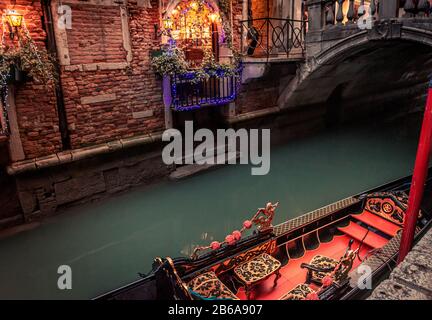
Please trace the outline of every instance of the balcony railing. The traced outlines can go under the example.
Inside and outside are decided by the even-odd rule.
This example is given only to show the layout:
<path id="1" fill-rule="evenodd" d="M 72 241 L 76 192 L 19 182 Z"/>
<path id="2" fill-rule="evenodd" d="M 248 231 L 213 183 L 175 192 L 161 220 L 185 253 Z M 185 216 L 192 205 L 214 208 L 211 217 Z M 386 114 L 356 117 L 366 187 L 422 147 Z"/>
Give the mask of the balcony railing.
<path id="1" fill-rule="evenodd" d="M 202 79 L 197 78 L 195 72 L 191 72 L 183 75 L 176 75 L 171 78 L 172 102 L 173 109 L 177 111 L 187 111 L 197 109 L 203 107 L 229 104 L 236 99 L 241 79 L 240 78 L 240 73 L 235 75 L 228 75 L 212 76 Z"/>
<path id="2" fill-rule="evenodd" d="M 304 42 L 307 25 L 307 21 L 302 20 L 271 18 L 256 19 L 241 21 L 242 34 L 241 41 L 241 49 L 243 54 L 252 57 L 263 57 L 268 59 L 274 57 L 290 57 L 290 53 L 297 51 L 296 53 L 303 55 L 305 51 L 305 42 Z"/>

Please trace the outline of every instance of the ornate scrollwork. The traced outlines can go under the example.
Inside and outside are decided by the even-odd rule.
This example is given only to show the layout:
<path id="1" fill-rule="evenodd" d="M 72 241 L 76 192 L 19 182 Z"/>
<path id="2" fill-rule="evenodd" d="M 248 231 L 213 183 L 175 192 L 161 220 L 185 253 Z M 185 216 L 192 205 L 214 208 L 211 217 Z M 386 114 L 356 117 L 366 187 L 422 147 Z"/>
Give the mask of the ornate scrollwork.
<path id="1" fill-rule="evenodd" d="M 258 231 L 262 231 L 273 228 L 272 227 L 272 221 L 274 217 L 275 211 L 279 204 L 279 201 L 275 204 L 268 202 L 265 208 L 260 208 L 252 219 L 252 222 L 256 224 Z"/>
<path id="2" fill-rule="evenodd" d="M 241 239 L 242 235 L 246 230 L 251 228 L 254 224 L 259 232 L 265 232 L 273 229 L 272 222 L 274 217 L 275 211 L 279 204 L 279 202 L 274 203 L 268 202 L 265 208 L 260 208 L 256 213 L 251 220 L 244 221 L 243 226 L 240 230 L 236 230 L 231 234 L 226 236 L 225 240 L 222 242 L 214 241 L 208 246 L 200 246 L 194 249 L 194 250 L 190 258 L 194 260 L 198 258 L 199 252 L 207 250 L 216 250 L 220 249 L 224 245 L 234 245 Z"/>

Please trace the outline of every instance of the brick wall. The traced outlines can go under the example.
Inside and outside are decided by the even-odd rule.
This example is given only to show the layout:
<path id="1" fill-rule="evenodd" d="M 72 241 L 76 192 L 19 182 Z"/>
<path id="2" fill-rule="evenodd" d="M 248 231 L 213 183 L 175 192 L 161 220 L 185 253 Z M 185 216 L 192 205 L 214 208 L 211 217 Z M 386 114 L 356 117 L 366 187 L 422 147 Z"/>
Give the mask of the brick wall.
<path id="1" fill-rule="evenodd" d="M 163 130 L 164 126 L 164 111 L 162 97 L 161 82 L 152 69 L 150 63 L 151 51 L 159 48 L 160 39 L 155 39 L 154 25 L 159 23 L 159 1 L 151 0 L 152 8 L 144 8 L 137 5 L 136 1 L 129 1 L 128 5 L 130 37 L 133 57 L 129 67 L 117 70 L 63 71 L 62 78 L 64 89 L 65 102 L 72 147 L 76 148 L 105 142 L 117 139 Z M 73 28 L 68 35 L 68 45 L 70 52 L 71 64 L 81 63 L 104 62 L 109 63 L 126 62 L 126 53 L 123 46 L 119 7 L 96 7 L 98 18 L 84 23 L 82 19 L 95 7 L 84 3 L 72 8 L 72 24 Z M 82 97 L 98 97 L 96 96 L 109 97 L 109 101 L 92 103 Z M 82 46 L 87 48 L 81 51 Z"/>
<path id="2" fill-rule="evenodd" d="M 273 2 L 274 1 L 270 0 L 269 1 L 267 6 L 267 1 L 257 0 L 252 0 L 252 5 L 253 19 L 265 18 L 272 15 L 273 9 Z"/>
<path id="3" fill-rule="evenodd" d="M 248 1 L 246 0 L 233 0 L 232 3 L 233 28 L 233 43 L 234 47 L 239 49 L 240 51 L 241 41 L 241 33 L 239 32 L 241 29 L 241 25 L 240 21 L 244 20 L 243 19 L 243 1 Z"/>
<path id="4" fill-rule="evenodd" d="M 124 46 L 119 6 L 96 6 L 86 1 L 80 2 L 71 0 L 69 5 L 72 9 L 72 29 L 66 31 L 70 64 L 62 67 L 61 77 L 71 145 L 74 149 L 147 133 L 163 130 L 165 126 L 165 120 L 160 79 L 154 73 L 150 64 L 152 50 L 160 49 L 160 38 L 155 39 L 154 25 L 159 23 L 160 9 L 158 0 L 151 0 L 152 9 L 140 6 L 144 1 L 129 0 L 127 6 L 129 32 L 132 59 L 127 67 L 110 70 L 101 70 L 96 66 L 86 69 L 73 67 L 100 63 L 111 64 L 127 63 L 128 53 Z M 49 155 L 62 150 L 55 94 L 54 90 L 47 90 L 44 85 L 28 82 L 16 89 L 16 103 L 20 134 L 27 159 Z M 273 106 L 275 96 L 271 89 L 272 83 L 267 81 L 265 88 L 260 83 L 246 84 L 239 99 L 237 114 Z M 15 10 L 24 13 L 27 26 L 40 47 L 45 47 L 46 35 L 41 23 L 42 9 L 39 1 L 25 0 L 17 0 Z M 240 44 L 239 22 L 242 18 L 243 8 L 243 0 L 233 0 L 232 7 L 234 42 L 237 48 Z M 2 11 L 8 7 L 3 2 L 0 6 Z M 265 6 L 259 1 L 254 1 L 255 5 Z"/>
<path id="5" fill-rule="evenodd" d="M 279 80 L 272 77 L 267 77 L 264 79 L 256 79 L 252 80 L 247 83 L 243 84 L 240 93 L 236 102 L 236 114 L 242 114 L 278 106 L 279 90 Z"/>
<path id="6" fill-rule="evenodd" d="M 54 90 L 48 89 L 43 85 L 31 81 L 16 87 L 16 106 L 19 129 L 24 151 L 26 158 L 33 158 L 57 152 L 61 149 L 61 139 L 58 124 L 58 118 L 56 108 L 56 100 Z M 39 1 L 25 0 L 17 0 L 14 9 L 24 15 L 25 23 L 32 37 L 40 48 L 44 48 L 46 36 L 41 23 L 42 10 Z M 2 1 L 0 4 L 0 12 L 3 14 L 6 10 L 11 8 L 9 1 Z"/>
<path id="7" fill-rule="evenodd" d="M 272 69 L 262 78 L 251 80 L 246 83 L 242 84 L 239 95 L 236 102 L 236 114 L 242 114 L 246 113 L 274 107 L 278 105 L 279 90 L 280 84 L 280 76 L 285 75 L 282 68 L 275 67 L 276 71 Z M 243 0 L 233 0 L 233 5 L 234 29 L 234 46 L 240 49 L 240 33 L 237 31 L 240 30 L 240 19 L 235 17 L 241 17 L 243 12 Z M 252 0 L 252 5 L 253 19 L 264 18 L 268 16 L 267 7 L 267 1 L 256 0 Z M 270 16 L 273 9 L 273 1 L 270 0 Z M 256 27 L 259 28 L 263 25 L 263 21 L 256 23 Z M 257 48 L 256 52 L 259 57 L 260 48 Z M 264 35 L 265 38 L 265 33 L 263 29 Z"/>
<path id="8" fill-rule="evenodd" d="M 123 41 L 121 20 L 118 7 L 104 7 L 92 5 L 83 5 L 71 4 L 73 28 L 66 31 L 69 45 L 69 52 L 72 64 L 80 64 L 100 62 L 121 62 L 126 60 L 126 52 L 123 47 Z"/>

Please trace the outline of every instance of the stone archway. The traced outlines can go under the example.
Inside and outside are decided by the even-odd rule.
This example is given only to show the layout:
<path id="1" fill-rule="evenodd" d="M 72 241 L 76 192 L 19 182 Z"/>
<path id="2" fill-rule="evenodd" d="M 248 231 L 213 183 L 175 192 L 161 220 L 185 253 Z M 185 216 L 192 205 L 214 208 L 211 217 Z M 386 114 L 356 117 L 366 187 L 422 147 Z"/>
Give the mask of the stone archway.
<path id="1" fill-rule="evenodd" d="M 345 56 L 350 55 L 354 52 L 362 49 L 363 46 L 370 42 L 401 41 L 413 42 L 432 47 L 432 34 L 430 31 L 414 27 L 397 25 L 393 25 L 384 25 L 380 29 L 379 27 L 372 30 L 364 30 L 356 33 L 332 44 L 327 49 L 323 50 L 314 57 L 314 63 L 317 65 L 323 65 L 331 63 Z"/>
<path id="2" fill-rule="evenodd" d="M 166 7 L 165 11 L 163 14 L 163 18 L 165 18 L 170 15 L 175 8 L 176 8 L 179 3 L 183 1 L 184 0 L 170 0 Z M 217 0 L 206 0 L 206 2 L 213 6 L 213 8 L 219 12 L 219 1 Z"/>
<path id="3" fill-rule="evenodd" d="M 187 59 L 192 67 L 199 67 L 204 56 L 207 51 L 211 50 L 216 60 L 219 60 L 220 52 L 220 46 L 223 33 L 222 24 L 222 19 L 219 8 L 218 3 L 213 0 L 173 0 L 168 4 L 163 16 L 163 21 L 169 21 L 171 26 L 170 31 L 170 36 L 165 39 L 167 42 L 170 37 L 174 39 L 179 47 L 185 51 Z"/>

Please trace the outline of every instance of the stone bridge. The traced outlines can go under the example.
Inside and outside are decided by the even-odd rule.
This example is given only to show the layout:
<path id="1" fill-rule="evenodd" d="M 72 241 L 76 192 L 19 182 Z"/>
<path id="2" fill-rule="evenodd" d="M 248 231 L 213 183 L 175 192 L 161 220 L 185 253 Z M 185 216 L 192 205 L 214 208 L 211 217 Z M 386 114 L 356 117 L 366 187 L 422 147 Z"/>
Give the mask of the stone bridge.
<path id="1" fill-rule="evenodd" d="M 281 91 L 279 101 L 280 110 L 307 105 L 326 105 L 325 112 L 333 118 L 345 118 L 344 114 L 354 118 L 370 110 L 382 109 L 397 104 L 411 110 L 424 105 L 424 95 L 426 91 L 428 79 L 432 72 L 432 18 L 429 14 L 430 5 L 428 1 L 414 1 L 382 0 L 370 2 L 366 1 L 342 0 L 335 1 L 323 0 L 308 0 L 308 29 L 306 35 L 306 50 L 304 62 L 299 65 L 296 76 Z"/>

